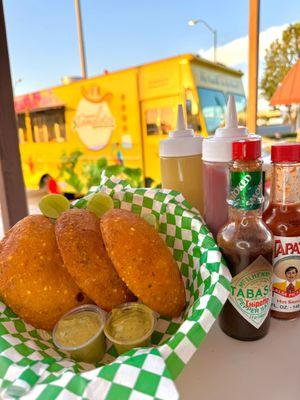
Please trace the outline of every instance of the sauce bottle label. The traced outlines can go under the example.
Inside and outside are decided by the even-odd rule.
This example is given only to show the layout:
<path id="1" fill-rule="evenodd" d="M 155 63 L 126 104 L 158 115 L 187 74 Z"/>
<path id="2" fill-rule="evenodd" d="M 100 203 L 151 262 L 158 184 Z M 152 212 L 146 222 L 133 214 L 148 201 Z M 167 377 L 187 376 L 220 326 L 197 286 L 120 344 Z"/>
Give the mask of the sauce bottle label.
<path id="1" fill-rule="evenodd" d="M 294 312 L 300 310 L 300 236 L 296 237 L 288 237 L 274 236 L 275 242 L 273 260 L 274 271 L 273 276 L 273 289 L 272 310 L 282 312 Z"/>
<path id="2" fill-rule="evenodd" d="M 243 318 L 256 328 L 259 329 L 262 324 L 265 320 L 270 310 L 272 297 L 272 266 L 263 256 L 259 256 L 255 261 L 251 263 L 248 267 L 234 277 L 231 282 L 231 293 L 229 297 L 230 302 Z"/>
<path id="3" fill-rule="evenodd" d="M 251 171 L 247 172 L 239 171 L 232 171 L 230 174 L 230 191 L 228 199 L 228 204 L 233 207 L 244 210 L 252 210 L 259 209 L 263 201 L 262 186 L 262 171 Z"/>

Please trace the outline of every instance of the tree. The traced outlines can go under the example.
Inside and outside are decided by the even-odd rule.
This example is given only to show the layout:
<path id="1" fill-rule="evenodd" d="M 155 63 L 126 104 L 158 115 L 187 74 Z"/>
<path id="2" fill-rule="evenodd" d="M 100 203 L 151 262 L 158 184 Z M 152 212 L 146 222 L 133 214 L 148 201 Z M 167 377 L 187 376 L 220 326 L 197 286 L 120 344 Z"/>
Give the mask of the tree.
<path id="1" fill-rule="evenodd" d="M 261 87 L 264 97 L 269 101 L 277 88 L 278 84 L 282 81 L 290 69 L 300 58 L 300 23 L 296 23 L 292 25 L 289 25 L 287 29 L 283 31 L 282 38 L 281 40 L 277 39 L 271 43 L 270 48 L 266 50 L 265 61 L 265 68 L 263 77 L 261 81 Z"/>

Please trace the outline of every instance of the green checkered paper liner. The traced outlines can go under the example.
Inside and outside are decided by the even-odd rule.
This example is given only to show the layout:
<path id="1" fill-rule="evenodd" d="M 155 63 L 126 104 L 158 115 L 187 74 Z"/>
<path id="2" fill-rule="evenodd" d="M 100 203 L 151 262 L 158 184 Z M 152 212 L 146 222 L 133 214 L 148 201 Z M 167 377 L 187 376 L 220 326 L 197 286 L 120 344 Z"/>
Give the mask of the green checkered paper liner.
<path id="1" fill-rule="evenodd" d="M 156 399 L 177 400 L 179 396 L 174 381 L 194 354 L 217 318 L 229 294 L 231 277 L 219 250 L 211 234 L 197 211 L 190 206 L 180 193 L 169 190 L 141 188 L 131 188 L 126 182 L 113 177 L 108 178 L 104 176 L 99 186 L 91 188 L 87 196 L 98 191 L 103 191 L 113 198 L 115 207 L 125 209 L 142 216 L 151 213 L 156 217 L 159 232 L 173 254 L 181 271 L 185 283 L 187 303 L 186 309 L 180 318 L 174 319 L 159 317 L 151 339 L 152 347 L 134 349 L 119 357 L 112 345 L 107 343 L 107 351 L 101 363 L 94 365 L 77 362 L 69 358 L 67 354 L 56 349 L 52 343 L 51 333 L 36 329 L 22 321 L 4 304 L 0 302 L 0 399 L 57 400 L 95 399 L 116 400 L 147 400 Z M 85 207 L 87 200 L 85 196 L 73 205 L 80 208 Z"/>

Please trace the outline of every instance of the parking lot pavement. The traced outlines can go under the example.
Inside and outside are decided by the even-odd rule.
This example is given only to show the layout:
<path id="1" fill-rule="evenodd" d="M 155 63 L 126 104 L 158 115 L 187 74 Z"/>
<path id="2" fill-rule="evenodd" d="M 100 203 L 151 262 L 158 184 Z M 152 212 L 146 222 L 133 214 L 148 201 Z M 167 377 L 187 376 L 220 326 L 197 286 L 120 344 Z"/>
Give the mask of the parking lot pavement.
<path id="1" fill-rule="evenodd" d="M 27 198 L 28 208 L 29 214 L 40 214 L 40 211 L 38 205 L 39 201 L 47 192 L 43 190 L 29 190 L 31 191 L 27 191 Z M 0 211 L 0 238 L 2 238 L 4 234 L 4 231 L 2 219 L 1 210 Z"/>

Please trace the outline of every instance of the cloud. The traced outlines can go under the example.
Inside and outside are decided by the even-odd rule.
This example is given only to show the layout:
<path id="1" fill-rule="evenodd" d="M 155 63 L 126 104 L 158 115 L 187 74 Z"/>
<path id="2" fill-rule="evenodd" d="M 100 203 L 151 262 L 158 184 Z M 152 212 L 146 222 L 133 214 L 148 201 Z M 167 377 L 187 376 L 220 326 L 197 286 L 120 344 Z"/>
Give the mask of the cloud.
<path id="1" fill-rule="evenodd" d="M 217 48 L 217 57 L 218 61 L 227 65 L 232 66 L 243 64 L 248 62 L 248 36 L 243 37 L 239 38 Z M 260 32 L 259 39 L 259 56 L 260 60 L 264 59 L 266 49 L 268 48 L 273 41 L 277 39 L 282 37 L 282 32 L 287 28 L 288 24 L 285 24 L 280 26 L 274 26 L 269 28 L 264 31 Z M 199 50 L 199 54 L 204 58 L 213 59 L 213 46 L 207 50 Z"/>
<path id="2" fill-rule="evenodd" d="M 248 35 L 234 40 L 217 48 L 217 60 L 222 63 L 237 69 L 241 69 L 244 73 L 243 81 L 245 90 L 247 91 L 247 81 L 248 83 L 247 74 L 248 52 Z M 261 76 L 263 70 L 265 53 L 267 49 L 274 40 L 281 39 L 283 31 L 287 28 L 288 24 L 286 24 L 279 26 L 273 26 L 259 33 L 259 75 Z M 198 53 L 201 57 L 213 60 L 213 47 L 206 50 L 200 49 Z"/>

